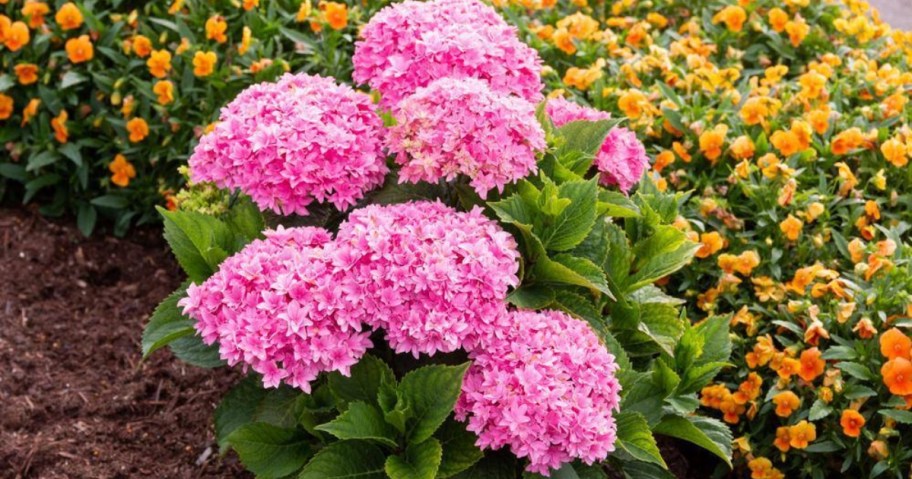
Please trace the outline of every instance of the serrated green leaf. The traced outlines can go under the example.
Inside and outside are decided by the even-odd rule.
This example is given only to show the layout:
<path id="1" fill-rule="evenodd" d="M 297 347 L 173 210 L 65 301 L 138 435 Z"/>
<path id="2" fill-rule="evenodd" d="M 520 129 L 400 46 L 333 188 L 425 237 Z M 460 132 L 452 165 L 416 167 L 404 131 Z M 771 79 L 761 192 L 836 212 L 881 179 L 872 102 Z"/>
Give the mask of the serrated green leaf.
<path id="1" fill-rule="evenodd" d="M 154 352 L 181 337 L 195 334 L 192 320 L 183 316 L 177 304 L 186 294 L 187 285 L 183 285 L 163 300 L 155 309 L 143 332 L 141 343 L 143 358 L 147 357 Z"/>
<path id="2" fill-rule="evenodd" d="M 431 365 L 411 371 L 403 377 L 398 390 L 402 399 L 408 407 L 410 412 L 410 417 L 407 428 L 407 436 L 409 444 L 416 444 L 422 442 L 430 437 L 444 421 L 451 412 L 461 391 L 462 380 L 470 363 L 465 363 L 457 366 Z"/>
<path id="3" fill-rule="evenodd" d="M 434 479 L 442 460 L 442 449 L 440 443 L 434 437 L 417 444 L 410 444 L 404 454 L 389 456 L 385 463 L 385 470 L 390 479 Z"/>
<path id="4" fill-rule="evenodd" d="M 730 321 L 728 317 L 720 316 L 712 316 L 694 327 L 704 338 L 703 345 L 703 351 L 699 358 L 697 358 L 696 364 L 705 364 L 719 362 L 727 362 L 731 355 L 731 340 L 729 333 Z"/>
<path id="5" fill-rule="evenodd" d="M 384 416 L 385 421 L 395 427 L 399 432 L 404 433 L 406 430 L 406 422 L 411 416 L 412 412 L 393 383 L 381 383 L 380 386 L 377 399 Z"/>
<path id="6" fill-rule="evenodd" d="M 877 379 L 868 367 L 859 363 L 844 361 L 835 364 L 835 367 L 845 373 L 855 378 L 867 381 L 872 381 Z"/>
<path id="7" fill-rule="evenodd" d="M 715 362 L 691 366 L 685 371 L 683 378 L 676 392 L 678 394 L 689 394 L 700 390 L 716 376 L 722 368 L 728 366 L 729 363 Z"/>
<path id="8" fill-rule="evenodd" d="M 248 423 L 240 426 L 229 435 L 227 441 L 231 448 L 235 450 L 244 466 L 260 478 L 270 479 L 284 477 L 298 470 L 307 460 L 310 455 L 310 451 L 306 438 L 293 429 L 282 428 L 266 423 Z"/>
<path id="9" fill-rule="evenodd" d="M 378 446 L 362 441 L 339 441 L 329 445 L 318 452 L 303 469 L 297 479 L 387 479 L 384 467 L 386 456 Z"/>
<path id="10" fill-rule="evenodd" d="M 509 303 L 520 308 L 537 310 L 546 308 L 554 302 L 554 288 L 541 285 L 533 285 L 522 285 L 510 293 L 506 299 Z"/>
<path id="11" fill-rule="evenodd" d="M 382 413 L 373 405 L 360 401 L 350 402 L 348 409 L 331 422 L 318 426 L 314 429 L 326 432 L 340 439 L 356 439 L 374 441 L 392 447 L 397 447 L 396 430 L 384 420 Z"/>
<path id="12" fill-rule="evenodd" d="M 232 388 L 221 400 L 215 410 L 214 417 L 214 426 L 216 439 L 220 449 L 224 452 L 228 445 L 228 436 L 242 425 L 254 422 L 254 417 L 262 402 L 267 397 L 267 391 L 260 386 L 259 380 L 252 376 L 248 376 Z"/>
<path id="13" fill-rule="evenodd" d="M 211 345 L 204 344 L 201 337 L 196 334 L 181 337 L 176 339 L 168 345 L 174 355 L 182 361 L 194 366 L 211 369 L 223 366 L 227 363 L 220 356 L 218 342 Z"/>
<path id="14" fill-rule="evenodd" d="M 683 417 L 679 416 L 666 416 L 653 430 L 655 434 L 669 436 L 693 443 L 699 446 L 722 459 L 731 469 L 732 441 L 732 435 L 729 427 L 717 420 L 698 416 Z"/>
<path id="15" fill-rule="evenodd" d="M 681 379 L 670 366 L 668 366 L 662 358 L 657 358 L 653 366 L 652 373 L 652 377 L 653 383 L 664 391 L 666 396 L 672 393 L 681 381 Z"/>
<path id="16" fill-rule="evenodd" d="M 158 209 L 164 220 L 164 235 L 179 263 L 187 274 L 191 281 L 198 284 L 204 281 L 216 271 L 219 264 L 226 258 L 231 247 L 231 235 L 226 224 L 213 217 L 190 211 L 168 211 L 159 207 Z"/>
<path id="17" fill-rule="evenodd" d="M 464 424 L 449 418 L 438 430 L 434 436 L 439 440 L 443 451 L 441 463 L 436 476 L 441 479 L 448 478 L 471 467 L 481 459 L 484 454 L 475 444 L 477 437 L 474 433 L 467 431 Z"/>
<path id="18" fill-rule="evenodd" d="M 564 251 L 572 249 L 580 243 L 591 231 L 596 218 L 597 177 L 587 181 L 569 181 L 562 184 L 558 187 L 558 194 L 560 199 L 567 202 L 558 215 L 543 228 L 539 235 L 545 248 L 552 251 Z"/>
<path id="19" fill-rule="evenodd" d="M 593 159 L 600 150 L 602 145 L 611 129 L 620 122 L 616 120 L 608 120 L 590 121 L 580 120 L 566 123 L 556 130 L 555 135 L 563 139 L 555 154 L 558 157 L 569 152 L 579 152 Z"/>
<path id="20" fill-rule="evenodd" d="M 340 373 L 334 372 L 328 375 L 328 385 L 334 396 L 341 400 L 349 402 L 358 401 L 379 405 L 378 396 L 380 385 L 385 383 L 395 385 L 396 381 L 392 369 L 383 361 L 368 353 L 356 364 L 351 368 L 350 376 L 346 377 Z"/>
<path id="21" fill-rule="evenodd" d="M 603 215 L 614 218 L 634 218 L 640 215 L 638 206 L 625 195 L 616 191 L 604 190 L 600 190 L 598 194 L 597 215 Z"/>
<path id="22" fill-rule="evenodd" d="M 637 412 L 622 412 L 615 415 L 617 430 L 617 437 L 616 446 L 640 461 L 649 462 L 667 468 L 650 429 L 649 425 L 643 415 Z"/>

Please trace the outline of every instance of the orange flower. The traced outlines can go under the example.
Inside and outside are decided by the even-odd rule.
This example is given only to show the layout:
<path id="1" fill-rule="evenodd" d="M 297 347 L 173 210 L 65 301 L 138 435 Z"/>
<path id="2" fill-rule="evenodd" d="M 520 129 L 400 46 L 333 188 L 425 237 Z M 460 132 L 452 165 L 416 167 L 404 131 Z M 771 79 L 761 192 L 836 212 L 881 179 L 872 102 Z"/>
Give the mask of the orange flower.
<path id="1" fill-rule="evenodd" d="M 724 143 L 728 128 L 726 124 L 719 124 L 714 129 L 705 131 L 699 136 L 699 143 L 700 149 L 706 158 L 713 162 L 721 156 Z"/>
<path id="2" fill-rule="evenodd" d="M 701 233 L 700 238 L 701 248 L 694 254 L 698 258 L 706 258 L 714 254 L 723 248 L 725 244 L 724 238 L 717 232 L 713 231 L 708 233 Z"/>
<path id="3" fill-rule="evenodd" d="M 899 139 L 891 138 L 886 141 L 882 144 L 880 149 L 886 160 L 895 166 L 900 168 L 906 166 L 908 163 L 908 156 L 906 147 Z"/>
<path id="4" fill-rule="evenodd" d="M 736 402 L 733 395 L 728 395 L 721 403 L 719 409 L 723 414 L 723 420 L 730 424 L 736 424 L 740 421 L 740 417 L 746 410 L 745 406 Z"/>
<path id="5" fill-rule="evenodd" d="M 748 461 L 748 467 L 751 471 L 751 479 L 769 479 L 769 474 L 773 468 L 772 463 L 768 458 L 758 457 Z"/>
<path id="6" fill-rule="evenodd" d="M 150 57 L 147 61 L 147 67 L 149 68 L 151 75 L 157 78 L 164 78 L 172 68 L 171 61 L 171 54 L 166 50 L 156 50 L 151 52 Z"/>
<path id="7" fill-rule="evenodd" d="M 645 111 L 648 100 L 644 93 L 635 89 L 630 89 L 623 92 L 618 100 L 618 107 L 629 119 L 637 119 L 642 116 Z"/>
<path id="8" fill-rule="evenodd" d="M 245 11 L 249 11 L 255 8 L 259 5 L 259 0 L 243 0 L 242 6 Z"/>
<path id="9" fill-rule="evenodd" d="M 880 347 L 882 355 L 891 360 L 900 357 L 907 359 L 911 359 L 910 354 L 912 351 L 912 340 L 898 329 L 894 327 L 884 332 L 880 338 Z"/>
<path id="10" fill-rule="evenodd" d="M 884 384 L 887 386 L 892 394 L 903 396 L 912 395 L 912 362 L 901 356 L 886 362 L 881 369 Z"/>
<path id="11" fill-rule="evenodd" d="M 252 31 L 248 26 L 244 26 L 242 30 L 242 38 L 241 42 L 238 46 L 238 53 L 243 56 L 249 50 L 252 36 Z"/>
<path id="12" fill-rule="evenodd" d="M 772 402 L 776 405 L 775 414 L 781 417 L 788 417 L 800 406 L 800 399 L 796 394 L 791 391 L 785 391 L 777 394 L 772 398 Z"/>
<path id="13" fill-rule="evenodd" d="M 210 40 L 214 40 L 218 43 L 225 43 L 227 40 L 225 33 L 227 29 L 227 24 L 224 18 L 220 15 L 214 15 L 208 19 L 205 23 L 206 38 Z"/>
<path id="14" fill-rule="evenodd" d="M 769 22 L 772 28 L 775 32 L 780 33 L 785 30 L 786 24 L 789 20 L 789 16 L 786 12 L 779 8 L 774 8 L 769 11 L 768 16 Z"/>
<path id="15" fill-rule="evenodd" d="M 731 144 L 730 149 L 732 156 L 736 159 L 748 159 L 753 157 L 755 153 L 755 146 L 752 140 L 747 135 L 743 135 L 739 137 Z"/>
<path id="16" fill-rule="evenodd" d="M 23 118 L 22 121 L 21 126 L 28 124 L 34 116 L 38 113 L 38 109 L 42 100 L 36 98 L 32 98 L 23 110 L 22 114 Z"/>
<path id="17" fill-rule="evenodd" d="M 126 128 L 129 133 L 129 140 L 134 143 L 144 140 L 149 135 L 149 128 L 147 122 L 141 118 L 133 118 L 126 124 Z"/>
<path id="18" fill-rule="evenodd" d="M 162 105 L 166 105 L 174 101 L 173 90 L 173 82 L 166 80 L 156 82 L 153 87 L 153 92 L 158 96 L 158 102 Z"/>
<path id="19" fill-rule="evenodd" d="M 307 20 L 310 16 L 312 12 L 312 4 L 311 0 L 304 0 L 300 5 L 294 21 L 301 22 Z"/>
<path id="20" fill-rule="evenodd" d="M 672 164 L 675 160 L 674 153 L 670 150 L 664 150 L 656 156 L 654 161 L 653 168 L 656 172 L 660 173 L 666 167 Z"/>
<path id="21" fill-rule="evenodd" d="M 801 365 L 798 359 L 787 357 L 782 359 L 776 370 L 777 374 L 783 379 L 788 379 L 792 376 L 798 373 Z"/>
<path id="22" fill-rule="evenodd" d="M 22 15 L 28 19 L 29 27 L 34 29 L 44 25 L 45 21 L 44 16 L 51 11 L 46 3 L 33 0 L 27 0 L 21 10 Z"/>
<path id="23" fill-rule="evenodd" d="M 789 451 L 791 438 L 790 437 L 790 429 L 787 425 L 783 427 L 778 427 L 776 431 L 776 438 L 774 441 L 774 446 L 784 453 Z"/>
<path id="24" fill-rule="evenodd" d="M 14 71 L 18 78 L 19 83 L 23 85 L 28 85 L 37 82 L 39 69 L 37 65 L 29 63 L 22 63 L 24 64 L 19 64 L 14 67 Z"/>
<path id="25" fill-rule="evenodd" d="M 798 136 L 793 132 L 780 130 L 775 132 L 774 132 L 770 138 L 771 143 L 780 151 L 783 156 L 788 157 L 798 152 L 800 145 Z"/>
<path id="26" fill-rule="evenodd" d="M 840 423 L 843 429 L 843 432 L 846 436 L 858 438 L 861 434 L 861 429 L 866 423 L 865 419 L 857 410 L 847 409 L 842 412 Z"/>
<path id="27" fill-rule="evenodd" d="M 803 449 L 807 447 L 809 443 L 813 442 L 816 438 L 816 428 L 814 424 L 802 419 L 802 421 L 790 427 L 789 432 L 790 442 L 790 446 L 797 449 Z"/>
<path id="28" fill-rule="evenodd" d="M 121 154 L 117 154 L 114 159 L 109 165 L 109 169 L 112 173 L 111 182 L 120 187 L 125 187 L 129 185 L 131 179 L 136 177 L 136 172 L 134 166 Z"/>
<path id="29" fill-rule="evenodd" d="M 61 144 L 67 143 L 68 139 L 68 130 L 66 126 L 66 122 L 68 118 L 68 114 L 65 110 L 61 110 L 57 116 L 51 120 L 51 126 L 55 133 L 55 139 Z"/>
<path id="30" fill-rule="evenodd" d="M 729 31 L 736 32 L 740 32 L 747 17 L 745 10 L 741 6 L 730 5 L 714 15 L 712 19 L 712 24 L 717 24 L 721 22 L 724 22 Z"/>
<path id="31" fill-rule="evenodd" d="M 11 51 L 16 52 L 29 43 L 30 37 L 30 33 L 27 25 L 19 20 L 11 24 L 4 37 L 4 45 Z"/>
<path id="32" fill-rule="evenodd" d="M 802 379 L 810 383 L 824 372 L 825 366 L 825 361 L 821 357 L 821 353 L 817 347 L 813 347 L 802 352 L 800 356 L 800 366 L 798 374 Z"/>
<path id="33" fill-rule="evenodd" d="M 762 379 L 758 374 L 751 372 L 748 376 L 748 378 L 740 384 L 738 390 L 732 396 L 734 400 L 737 404 L 744 404 L 757 398 L 761 392 Z"/>
<path id="34" fill-rule="evenodd" d="M 796 241 L 800 237 L 803 226 L 803 222 L 792 215 L 791 214 L 783 221 L 779 224 L 781 232 L 791 241 Z"/>
<path id="35" fill-rule="evenodd" d="M 838 134 L 833 139 L 830 146 L 832 153 L 836 155 L 845 155 L 850 151 L 856 149 L 861 146 L 865 141 L 864 135 L 859 128 L 853 127 Z"/>
<path id="36" fill-rule="evenodd" d="M 768 98 L 762 97 L 751 97 L 745 101 L 740 111 L 740 116 L 746 125 L 753 125 L 760 124 L 767 118 L 770 113 L 767 103 Z"/>
<path id="37" fill-rule="evenodd" d="M 11 117 L 14 111 L 14 102 L 13 98 L 2 93 L 0 93 L 0 120 L 5 120 Z"/>
<path id="38" fill-rule="evenodd" d="M 790 39 L 790 41 L 793 47 L 798 47 L 810 31 L 810 27 L 801 16 L 796 16 L 795 20 L 787 22 L 785 29 Z"/>
<path id="39" fill-rule="evenodd" d="M 830 112 L 829 110 L 813 110 L 808 115 L 808 119 L 811 124 L 814 131 L 821 135 L 827 132 L 829 128 Z"/>
<path id="40" fill-rule="evenodd" d="M 152 53 L 152 45 L 151 41 L 148 37 L 141 35 L 137 35 L 133 38 L 132 47 L 134 53 L 141 58 L 144 58 L 148 56 Z"/>
<path id="41" fill-rule="evenodd" d="M 196 52 L 192 61 L 194 68 L 193 72 L 196 77 L 205 77 L 213 73 L 217 60 L 217 56 L 215 52 L 209 51 L 207 52 L 200 51 Z"/>
<path id="42" fill-rule="evenodd" d="M 55 20 L 62 30 L 70 30 L 79 28 L 83 23 L 83 15 L 77 6 L 71 2 L 67 2 L 60 7 L 55 16 Z"/>
<path id="43" fill-rule="evenodd" d="M 72 38 L 67 41 L 65 47 L 69 60 L 75 64 L 81 63 L 92 60 L 94 56 L 94 47 L 88 35 L 82 35 L 77 38 Z"/>
<path id="44" fill-rule="evenodd" d="M 348 14 L 347 4 L 331 1 L 321 1 L 318 6 L 322 13 L 323 21 L 327 23 L 333 30 L 341 30 L 347 26 Z"/>

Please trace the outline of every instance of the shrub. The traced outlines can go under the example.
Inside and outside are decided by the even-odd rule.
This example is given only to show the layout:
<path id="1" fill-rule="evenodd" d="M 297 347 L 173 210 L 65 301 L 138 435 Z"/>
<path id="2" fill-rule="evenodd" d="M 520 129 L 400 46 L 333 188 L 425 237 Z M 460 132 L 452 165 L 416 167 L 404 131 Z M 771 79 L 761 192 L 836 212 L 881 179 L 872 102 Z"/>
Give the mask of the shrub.
<path id="1" fill-rule="evenodd" d="M 618 140 L 618 120 L 552 122 L 545 102 L 536 106 L 523 98 L 495 92 L 484 83 L 488 70 L 476 78 L 441 79 L 410 94 L 391 110 L 375 113 L 386 120 L 385 133 L 407 151 L 386 160 L 391 170 L 380 188 L 366 192 L 353 209 L 329 203 L 308 209 L 277 208 L 288 217 L 260 213 L 312 193 L 297 189 L 273 204 L 248 197 L 280 170 L 290 183 L 305 179 L 326 160 L 319 156 L 261 149 L 251 152 L 264 171 L 220 193 L 210 185 L 193 184 L 176 211 L 161 210 L 167 239 L 189 280 L 155 311 L 143 335 L 144 356 L 167 345 L 181 359 L 200 366 L 239 365 L 253 372 L 226 397 L 215 412 L 216 435 L 222 448 L 236 451 L 247 468 L 261 477 L 325 478 L 343 476 L 404 478 L 585 476 L 606 478 L 606 468 L 651 476 L 668 474 L 653 433 L 693 442 L 729 462 L 732 438 L 722 421 L 694 415 L 699 405 L 696 394 L 726 365 L 730 352 L 727 318 L 715 317 L 693 327 L 673 299 L 654 284 L 688 263 L 698 248 L 674 223 L 685 196 L 660 192 L 647 180 L 629 196 L 600 184 L 597 157 L 617 142 L 636 151 L 629 133 Z M 345 93 L 335 103 L 314 101 L 310 108 L 289 115 L 293 125 L 303 113 L 318 116 L 341 131 L 360 122 L 337 121 L 362 99 Z M 276 127 L 253 116 L 248 135 L 227 139 L 224 146 L 243 148 Z M 505 133 L 495 139 L 524 157 L 496 159 L 476 139 L 491 131 Z M 418 161 L 435 168 L 439 158 L 445 166 L 425 177 L 406 177 L 402 172 Z M 442 86 L 459 100 L 443 105 L 427 94 Z M 232 124 L 242 101 L 223 111 L 222 124 Z M 191 178 L 199 178 L 194 168 L 221 168 L 220 164 L 191 161 Z M 504 170 L 496 181 L 479 181 L 491 168 Z M 517 171 L 511 162 L 527 157 L 536 159 Z M 404 139 L 403 129 L 423 142 L 421 149 L 411 149 L 417 140 Z M 281 88 L 287 78 L 252 91 Z M 362 161 L 359 155 L 346 155 L 338 163 Z M 301 85 L 319 80 L 300 74 Z M 328 156 L 336 143 L 320 144 Z M 194 155 L 209 148 L 204 139 Z M 218 128 L 208 135 L 226 139 Z"/>

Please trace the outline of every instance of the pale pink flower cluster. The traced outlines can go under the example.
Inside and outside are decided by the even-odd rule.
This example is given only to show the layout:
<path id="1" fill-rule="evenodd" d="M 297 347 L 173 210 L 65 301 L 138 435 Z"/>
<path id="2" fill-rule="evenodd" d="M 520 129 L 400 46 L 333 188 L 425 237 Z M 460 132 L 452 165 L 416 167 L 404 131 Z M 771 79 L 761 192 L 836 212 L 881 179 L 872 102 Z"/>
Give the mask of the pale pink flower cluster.
<path id="1" fill-rule="evenodd" d="M 605 185 L 617 185 L 621 191 L 627 193 L 639 181 L 649 164 L 649 159 L 646 153 L 644 145 L 639 141 L 634 133 L 624 127 L 615 127 L 608 134 L 595 160 L 595 165 L 600 174 L 600 182 Z M 561 98 L 548 100 L 547 109 L 550 118 L 557 127 L 573 121 L 596 121 L 610 118 L 610 114 L 577 104 Z"/>
<path id="2" fill-rule="evenodd" d="M 462 214 L 439 202 L 416 202 L 388 206 L 372 205 L 354 211 L 340 227 L 336 240 L 338 249 L 345 249 L 348 279 L 359 285 L 346 288 L 365 300 L 365 322 L 376 328 L 384 328 L 389 345 L 401 353 L 412 353 L 416 358 L 422 353 L 450 352 L 460 348 L 470 349 L 480 336 L 486 336 L 502 320 L 508 288 L 518 285 L 518 255 L 513 237 L 483 215 L 479 208 Z"/>
<path id="3" fill-rule="evenodd" d="M 390 152 L 396 154 L 396 162 L 402 166 L 399 174 L 400 182 L 436 181 L 442 178 L 450 181 L 460 173 L 471 178 L 471 185 L 483 199 L 488 191 L 495 188 L 502 192 L 505 185 L 523 178 L 536 171 L 536 153 L 545 149 L 546 143 L 543 130 L 536 118 L 534 105 L 518 97 L 494 93 L 485 81 L 474 79 L 443 78 L 419 89 L 400 103 L 396 114 L 397 124 L 390 129 L 388 141 Z"/>
<path id="4" fill-rule="evenodd" d="M 274 83 L 261 83 L 244 90 L 220 112 L 220 120 L 212 132 L 202 137 L 189 160 L 192 181 L 210 181 L 223 188 L 238 189 L 250 196 L 261 209 L 287 215 L 307 215 L 307 206 L 313 202 L 329 202 L 341 210 L 350 207 L 368 191 L 382 184 L 387 170 L 383 148 L 383 125 L 369 97 L 329 78 L 304 74 L 286 74 Z"/>
<path id="5" fill-rule="evenodd" d="M 333 265 L 331 236 L 326 230 L 308 227 L 280 229 L 266 232 L 266 239 L 253 241 L 240 252 L 226 259 L 215 274 L 200 285 L 190 285 L 186 297 L 179 302 L 184 314 L 196 320 L 196 328 L 206 345 L 219 341 L 219 355 L 231 365 L 242 363 L 262 375 L 265 387 L 276 387 L 282 382 L 310 393 L 310 384 L 321 371 L 337 371 L 348 376 L 351 366 L 357 363 L 371 344 L 368 331 L 362 331 L 360 311 L 347 309 L 349 292 L 339 288 L 339 275 Z"/>
<path id="6" fill-rule="evenodd" d="M 435 80 L 446 77 L 462 78 L 469 77 L 478 78 L 489 82 L 493 90 L 504 93 L 513 93 L 535 103 L 541 99 L 542 84 L 540 79 L 541 61 L 536 51 L 519 40 L 515 27 L 509 26 L 494 9 L 476 0 L 441 0 L 419 1 L 409 0 L 383 8 L 365 25 L 356 44 L 353 77 L 356 82 L 365 83 L 381 93 L 381 106 L 393 108 L 404 98 Z"/>
<path id="7" fill-rule="evenodd" d="M 468 422 L 467 429 L 478 434 L 478 447 L 496 449 L 507 445 L 517 457 L 530 459 L 528 470 L 546 475 L 566 462 L 579 459 L 589 464 L 605 459 L 614 448 L 616 426 L 612 413 L 618 410 L 620 386 L 614 374 L 618 365 L 586 323 L 556 311 L 517 311 L 508 313 L 505 326 L 483 341 L 470 355 L 474 361 L 464 379 L 461 396 L 456 404 L 456 418 Z"/>

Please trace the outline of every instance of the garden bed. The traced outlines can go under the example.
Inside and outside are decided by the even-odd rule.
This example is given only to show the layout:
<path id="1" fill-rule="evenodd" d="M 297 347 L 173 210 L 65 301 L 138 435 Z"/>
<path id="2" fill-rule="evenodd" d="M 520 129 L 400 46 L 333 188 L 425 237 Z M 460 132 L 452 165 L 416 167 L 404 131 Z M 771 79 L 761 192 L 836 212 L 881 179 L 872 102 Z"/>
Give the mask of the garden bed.
<path id="1" fill-rule="evenodd" d="M 225 369 L 210 371 L 183 365 L 163 351 L 140 363 L 139 342 L 143 324 L 156 304 L 179 284 L 178 270 L 162 240 L 160 230 L 137 231 L 124 240 L 98 235 L 86 240 L 70 222 L 52 222 L 33 212 L 20 209 L 0 209 L 0 344 L 0 401 L 4 404 L 0 422 L 0 477 L 108 477 L 247 477 L 233 456 L 220 461 L 210 427 L 214 405 L 236 378 L 235 372 Z"/>

